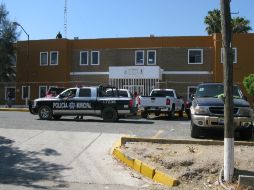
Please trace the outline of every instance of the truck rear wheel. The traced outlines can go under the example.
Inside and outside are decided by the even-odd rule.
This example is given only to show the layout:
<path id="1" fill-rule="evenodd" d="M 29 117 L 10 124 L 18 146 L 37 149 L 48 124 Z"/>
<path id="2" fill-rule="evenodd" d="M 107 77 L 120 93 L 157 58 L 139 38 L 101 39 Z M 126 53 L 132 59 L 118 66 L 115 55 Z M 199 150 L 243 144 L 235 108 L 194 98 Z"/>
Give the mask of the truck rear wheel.
<path id="1" fill-rule="evenodd" d="M 50 107 L 46 106 L 42 106 L 42 108 L 41 106 L 38 112 L 39 116 L 40 119 L 45 120 L 50 120 L 52 117 L 52 109 Z"/>
<path id="2" fill-rule="evenodd" d="M 171 119 L 174 117 L 175 113 L 175 108 L 173 104 L 171 111 L 168 112 L 168 118 Z"/>
<path id="3" fill-rule="evenodd" d="M 147 118 L 148 116 L 148 115 L 147 111 L 141 111 L 141 117 L 143 118 Z"/>
<path id="4" fill-rule="evenodd" d="M 103 109 L 102 113 L 102 117 L 104 121 L 109 122 L 113 122 L 117 121 L 118 117 L 117 113 L 115 109 L 111 107 L 105 107 L 107 108 Z"/>
<path id="5" fill-rule="evenodd" d="M 199 127 L 194 124 L 193 123 L 192 121 L 191 124 L 191 137 L 194 138 L 198 138 L 199 137 L 199 133 L 200 133 Z"/>

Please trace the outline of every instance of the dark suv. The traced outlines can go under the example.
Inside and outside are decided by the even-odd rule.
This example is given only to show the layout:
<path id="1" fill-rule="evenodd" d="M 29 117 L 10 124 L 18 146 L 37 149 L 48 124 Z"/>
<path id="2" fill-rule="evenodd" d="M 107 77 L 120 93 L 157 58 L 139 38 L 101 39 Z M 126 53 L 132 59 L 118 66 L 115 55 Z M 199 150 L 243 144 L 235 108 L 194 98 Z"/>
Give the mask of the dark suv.
<path id="1" fill-rule="evenodd" d="M 191 137 L 196 138 L 200 136 L 200 130 L 205 129 L 224 129 L 224 104 L 223 100 L 224 92 L 224 87 L 222 83 L 203 83 L 205 84 L 200 84 L 197 88 L 190 110 L 191 110 Z M 233 110 L 234 126 L 232 126 L 236 132 L 240 133 L 240 137 L 245 140 L 251 139 L 252 135 L 252 127 L 253 129 L 252 120 L 252 116 L 253 112 L 250 106 L 249 102 L 246 101 L 240 88 L 236 84 L 233 87 Z"/>

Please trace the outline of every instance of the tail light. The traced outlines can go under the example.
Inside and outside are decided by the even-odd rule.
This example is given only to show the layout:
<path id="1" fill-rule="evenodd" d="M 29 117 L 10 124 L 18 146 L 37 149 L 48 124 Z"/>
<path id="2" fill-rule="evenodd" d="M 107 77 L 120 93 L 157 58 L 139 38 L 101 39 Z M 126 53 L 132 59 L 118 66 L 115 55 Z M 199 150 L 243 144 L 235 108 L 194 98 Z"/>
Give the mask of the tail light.
<path id="1" fill-rule="evenodd" d="M 166 99 L 166 105 L 170 105 L 170 99 Z"/>
<path id="2" fill-rule="evenodd" d="M 132 108 L 133 104 L 133 100 L 131 99 L 129 102 L 129 108 Z"/>

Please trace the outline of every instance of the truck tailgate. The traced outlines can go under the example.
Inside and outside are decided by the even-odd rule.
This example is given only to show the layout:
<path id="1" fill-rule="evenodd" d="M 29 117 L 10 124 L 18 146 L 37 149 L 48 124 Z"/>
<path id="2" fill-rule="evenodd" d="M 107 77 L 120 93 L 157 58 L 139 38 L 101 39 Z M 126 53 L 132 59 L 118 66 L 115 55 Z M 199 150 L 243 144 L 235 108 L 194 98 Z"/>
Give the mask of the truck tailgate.
<path id="1" fill-rule="evenodd" d="M 142 97 L 141 95 L 140 100 L 140 107 L 165 107 L 166 105 L 166 98 L 164 97 Z"/>

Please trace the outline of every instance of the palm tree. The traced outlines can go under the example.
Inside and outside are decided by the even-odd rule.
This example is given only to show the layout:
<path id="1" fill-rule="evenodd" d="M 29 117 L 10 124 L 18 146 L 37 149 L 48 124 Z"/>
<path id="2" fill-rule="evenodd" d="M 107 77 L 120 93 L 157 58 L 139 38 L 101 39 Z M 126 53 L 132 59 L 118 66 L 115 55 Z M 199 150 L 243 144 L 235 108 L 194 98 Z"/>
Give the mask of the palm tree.
<path id="1" fill-rule="evenodd" d="M 210 35 L 214 33 L 220 33 L 221 31 L 221 19 L 220 10 L 216 9 L 215 9 L 211 11 L 208 11 L 208 15 L 205 18 L 204 23 L 207 25 L 206 30 L 209 36 Z"/>
<path id="2" fill-rule="evenodd" d="M 204 22 L 207 26 L 206 25 L 206 30 L 208 34 L 208 35 L 212 35 L 214 33 L 221 33 L 221 15 L 220 10 L 216 9 L 215 9 L 211 11 L 208 11 L 208 15 L 205 17 Z M 235 17 L 237 18 L 232 18 L 231 22 L 232 26 L 232 29 L 233 33 L 247 33 L 253 29 L 250 26 L 250 21 L 242 17 Z"/>
<path id="3" fill-rule="evenodd" d="M 253 29 L 249 26 L 250 22 L 250 21 L 245 19 L 242 17 L 237 17 L 233 19 L 232 20 L 232 31 L 235 33 L 247 33 L 251 30 Z"/>

